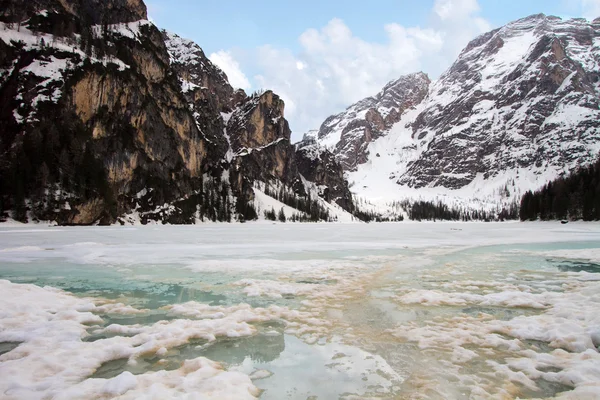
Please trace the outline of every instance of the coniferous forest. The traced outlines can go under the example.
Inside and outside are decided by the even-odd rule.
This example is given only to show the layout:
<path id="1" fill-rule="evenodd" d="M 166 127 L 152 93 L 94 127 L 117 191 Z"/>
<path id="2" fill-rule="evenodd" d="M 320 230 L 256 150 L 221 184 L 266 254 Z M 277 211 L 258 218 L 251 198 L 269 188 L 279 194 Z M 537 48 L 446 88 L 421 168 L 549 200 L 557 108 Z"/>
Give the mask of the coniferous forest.
<path id="1" fill-rule="evenodd" d="M 429 201 L 417 201 L 412 203 L 408 201 L 400 203 L 408 213 L 410 219 L 416 221 L 477 221 L 486 221 L 484 222 L 498 221 L 515 220 L 518 216 L 518 205 L 516 202 L 495 211 L 482 209 L 480 210 L 474 210 L 461 207 L 449 206 L 439 201 L 436 203 Z"/>
<path id="2" fill-rule="evenodd" d="M 543 188 L 534 192 L 528 191 L 522 198 L 520 209 L 520 217 L 521 221 L 548 220 L 582 220 L 587 221 L 600 220 L 600 159 L 593 164 L 583 167 L 565 177 L 559 178 L 546 184 Z"/>

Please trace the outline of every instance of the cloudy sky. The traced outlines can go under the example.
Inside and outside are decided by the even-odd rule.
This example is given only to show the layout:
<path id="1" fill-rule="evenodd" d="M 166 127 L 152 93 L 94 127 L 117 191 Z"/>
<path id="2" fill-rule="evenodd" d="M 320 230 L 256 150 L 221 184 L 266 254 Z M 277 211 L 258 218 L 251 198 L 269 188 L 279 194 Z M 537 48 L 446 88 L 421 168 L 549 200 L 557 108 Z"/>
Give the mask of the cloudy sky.
<path id="1" fill-rule="evenodd" d="M 290 122 L 294 140 L 299 140 L 305 131 L 318 128 L 325 118 L 341 111 L 354 102 L 376 93 L 389 81 L 407 73 L 425 71 L 433 80 L 449 67 L 464 46 L 477 35 L 531 14 L 542 13 L 568 18 L 581 17 L 592 19 L 600 16 L 600 0 L 325 0 L 284 1 L 278 0 L 244 1 L 148 0 L 149 15 L 158 26 L 196 41 L 211 59 L 226 72 L 233 86 L 245 89 L 248 93 L 260 89 L 272 89 L 286 101 L 286 117 Z"/>

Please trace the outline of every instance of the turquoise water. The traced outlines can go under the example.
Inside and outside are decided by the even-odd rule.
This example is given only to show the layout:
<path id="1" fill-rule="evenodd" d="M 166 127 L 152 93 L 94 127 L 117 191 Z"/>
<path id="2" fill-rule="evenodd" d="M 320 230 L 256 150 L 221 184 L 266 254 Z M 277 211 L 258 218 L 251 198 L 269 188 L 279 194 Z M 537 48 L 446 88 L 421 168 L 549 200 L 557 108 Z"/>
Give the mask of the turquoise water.
<path id="1" fill-rule="evenodd" d="M 425 345 L 410 337 L 415 331 L 433 335 L 436 329 L 447 329 L 449 339 L 464 329 L 484 329 L 495 321 L 508 323 L 545 314 L 564 293 L 568 302 L 567 291 L 580 290 L 582 279 L 600 273 L 599 260 L 588 255 L 600 250 L 600 225 L 577 226 L 468 224 L 450 225 L 385 224 L 381 225 L 322 225 L 290 227 L 279 225 L 141 228 L 122 230 L 115 228 L 0 229 L 0 277 L 13 283 L 55 287 L 78 297 L 117 302 L 145 310 L 134 315 L 113 313 L 101 316 L 104 322 L 90 326 L 83 341 L 102 345 L 104 340 L 127 334 L 101 332 L 113 323 L 123 326 L 148 326 L 187 317 L 170 313 L 170 305 L 194 302 L 216 307 L 228 307 L 246 303 L 253 309 L 275 306 L 313 314 L 313 319 L 291 320 L 282 316 L 250 323 L 255 331 L 251 336 L 217 338 L 214 342 L 196 340 L 139 358 L 135 364 L 122 357 L 103 362 L 89 378 L 112 379 L 126 371 L 138 375 L 153 371 L 177 371 L 183 361 L 203 357 L 222 363 L 228 369 L 252 375 L 263 399 L 347 398 L 352 395 L 391 398 L 418 395 L 427 398 L 467 398 L 480 389 L 496 397 L 503 389 L 516 396 L 550 397 L 573 388 L 542 378 L 531 379 L 535 387 L 517 381 L 499 371 L 512 358 L 524 357 L 524 350 L 550 354 L 555 348 L 545 341 L 520 339 L 517 350 L 491 344 L 490 337 L 512 342 L 516 338 L 489 332 L 449 347 L 439 343 Z M 521 290 L 525 299 L 544 301 L 543 307 L 511 303 L 503 298 Z M 1 342 L 0 356 L 16 349 L 20 342 Z M 561 250 L 576 251 L 579 258 L 555 256 Z M 463 363 L 457 349 L 473 359 Z M 549 367 L 541 372 L 560 372 L 560 367 Z"/>

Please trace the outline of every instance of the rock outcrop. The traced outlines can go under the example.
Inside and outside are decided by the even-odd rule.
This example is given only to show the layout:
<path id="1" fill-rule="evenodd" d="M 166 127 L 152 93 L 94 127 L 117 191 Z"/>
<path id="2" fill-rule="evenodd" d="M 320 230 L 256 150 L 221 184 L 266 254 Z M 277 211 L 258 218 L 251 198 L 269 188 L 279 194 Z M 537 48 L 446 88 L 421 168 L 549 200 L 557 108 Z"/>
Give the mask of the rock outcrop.
<path id="1" fill-rule="evenodd" d="M 57 22 L 70 25 L 77 25 L 81 27 L 93 25 L 127 23 L 143 20 L 147 20 L 147 8 L 142 0 L 30 0 L 26 1 L 0 0 L 0 17 L 4 21 L 18 23 L 24 21 L 41 10 L 45 10 L 56 14 L 54 21 L 48 21 L 53 25 Z M 60 26 L 52 26 L 58 30 Z"/>
<path id="2" fill-rule="evenodd" d="M 284 119 L 284 103 L 277 95 L 270 91 L 258 93 L 250 97 L 233 112 L 227 124 L 227 130 L 231 143 L 234 187 L 247 196 L 252 196 L 247 189 L 247 185 L 242 184 L 242 180 L 267 182 L 272 181 L 278 181 L 293 189 L 300 195 L 306 194 L 299 175 L 296 163 L 294 148 L 290 142 L 291 132 L 288 122 Z"/>
<path id="3" fill-rule="evenodd" d="M 346 170 L 355 170 L 360 164 L 364 164 L 369 158 L 368 145 L 382 135 L 400 120 L 405 111 L 419 104 L 426 96 L 431 82 L 425 73 L 415 73 L 400 78 L 387 84 L 380 93 L 375 96 L 366 98 L 351 106 L 343 112 L 337 115 L 329 117 L 322 125 L 316 135 L 319 143 L 333 152 Z"/>
<path id="4" fill-rule="evenodd" d="M 242 91 L 234 91 L 223 72 L 208 60 L 201 48 L 194 43 L 158 29 L 146 19 L 146 7 L 141 0 L 35 0 L 25 3 L 15 0 L 1 0 L 0 17 L 0 121 L 3 127 L 0 139 L 0 221 L 9 212 L 18 220 L 39 219 L 71 224 L 113 223 L 128 214 L 144 223 L 153 220 L 172 223 L 188 223 L 206 219 L 230 221 L 250 209 L 245 205 L 252 200 L 255 181 L 276 180 L 293 189 L 299 197 L 306 194 L 296 163 L 294 147 L 289 143 L 290 129 L 283 115 L 284 102 L 271 92 L 249 97 Z"/>
<path id="5" fill-rule="evenodd" d="M 334 154 L 328 150 L 319 146 L 312 140 L 305 138 L 306 139 L 296 145 L 296 157 L 298 169 L 304 178 L 316 184 L 319 191 L 319 195 L 329 202 L 333 202 L 344 209 L 349 210 L 353 210 L 352 196 L 342 166 L 337 160 Z"/>
<path id="6" fill-rule="evenodd" d="M 175 34 L 164 31 L 162 33 L 170 58 L 171 66 L 179 81 L 182 92 L 192 112 L 197 127 L 207 141 L 213 145 L 208 155 L 213 165 L 223 160 L 228 149 L 228 142 L 223 133 L 226 127 L 225 122 L 221 114 L 231 113 L 234 104 L 234 90 L 229 83 L 226 75 L 206 57 L 202 49 L 195 43 L 180 37 Z M 241 97 L 246 98 L 245 94 Z"/>

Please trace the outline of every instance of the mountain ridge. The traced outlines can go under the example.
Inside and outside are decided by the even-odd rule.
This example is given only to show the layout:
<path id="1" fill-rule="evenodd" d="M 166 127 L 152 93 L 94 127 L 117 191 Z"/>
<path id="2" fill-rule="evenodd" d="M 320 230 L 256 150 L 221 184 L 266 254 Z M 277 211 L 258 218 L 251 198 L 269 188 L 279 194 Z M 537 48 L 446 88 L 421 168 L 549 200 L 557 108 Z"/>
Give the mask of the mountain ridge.
<path id="1" fill-rule="evenodd" d="M 210 61 L 195 43 L 159 29 L 147 19 L 146 6 L 141 0 L 35 0 L 20 8 L 17 0 L 2 0 L 3 10 L 0 15 L 0 120 L 5 127 L 0 138 L 0 152 L 4 159 L 0 167 L 0 221 L 9 215 L 20 221 L 43 220 L 72 225 L 127 223 L 192 223 L 204 221 L 226 221 L 264 218 L 256 209 L 265 207 L 259 200 L 265 198 L 259 188 L 277 187 L 289 203 L 306 205 L 302 211 L 292 207 L 298 219 L 350 218 L 352 199 L 337 197 L 329 204 L 303 175 L 312 172 L 299 169 L 302 156 L 289 141 L 291 132 L 284 116 L 284 102 L 270 90 L 249 96 L 242 91 L 234 91 L 223 72 Z M 325 171 L 332 174 L 327 181 L 347 188 L 340 166 L 333 161 Z"/>
<path id="2" fill-rule="evenodd" d="M 386 84 L 378 94 L 364 99 L 350 106 L 343 112 L 327 118 L 318 131 L 315 138 L 326 148 L 335 152 L 345 169 L 352 170 L 360 164 L 365 162 L 367 157 L 366 146 L 371 142 L 381 136 L 385 130 L 389 129 L 399 121 L 404 112 L 422 101 L 431 82 L 428 76 L 421 72 L 403 76 Z M 311 134 L 306 138 L 311 140 Z"/>
<path id="3" fill-rule="evenodd" d="M 541 186 L 552 178 L 594 161 L 600 151 L 600 24 L 582 19 L 563 20 L 557 17 L 536 14 L 510 23 L 476 38 L 468 44 L 451 67 L 429 86 L 427 95 L 417 104 L 406 110 L 397 123 L 381 132 L 374 140 L 358 140 L 355 146 L 364 148 L 364 156 L 355 166 L 342 162 L 352 155 L 345 152 L 339 141 L 323 140 L 323 129 L 310 137 L 320 145 L 332 149 L 345 168 L 356 195 L 387 202 L 404 198 L 441 198 L 451 202 L 492 207 L 513 202 L 524 192 Z M 363 121 L 360 117 L 345 122 Z"/>

